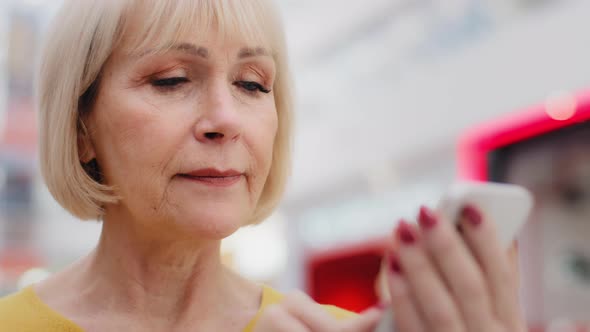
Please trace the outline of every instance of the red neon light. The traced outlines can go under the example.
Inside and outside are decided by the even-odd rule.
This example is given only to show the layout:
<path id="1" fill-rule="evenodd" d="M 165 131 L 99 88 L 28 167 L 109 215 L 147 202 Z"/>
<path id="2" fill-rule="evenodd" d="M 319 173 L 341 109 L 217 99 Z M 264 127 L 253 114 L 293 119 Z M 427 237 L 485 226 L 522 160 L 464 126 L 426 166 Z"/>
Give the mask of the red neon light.
<path id="1" fill-rule="evenodd" d="M 488 153 L 502 147 L 572 125 L 590 120 L 590 91 L 577 95 L 577 108 L 573 116 L 565 120 L 555 120 L 548 115 L 544 105 L 538 105 L 515 114 L 511 114 L 505 117 L 476 126 L 466 131 L 459 141 L 457 154 L 458 158 L 458 176 L 463 179 L 480 180 L 488 180 Z"/>

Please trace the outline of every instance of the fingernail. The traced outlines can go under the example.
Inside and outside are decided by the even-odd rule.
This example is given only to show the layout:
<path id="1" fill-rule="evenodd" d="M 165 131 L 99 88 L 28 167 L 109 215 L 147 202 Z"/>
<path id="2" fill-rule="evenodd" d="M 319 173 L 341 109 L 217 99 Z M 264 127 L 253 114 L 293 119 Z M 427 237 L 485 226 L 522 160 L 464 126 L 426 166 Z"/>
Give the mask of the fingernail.
<path id="1" fill-rule="evenodd" d="M 423 205 L 420 209 L 418 219 L 420 226 L 426 229 L 430 229 L 435 227 L 437 225 L 438 221 L 436 215 L 428 208 L 424 206 Z"/>
<path id="2" fill-rule="evenodd" d="M 478 209 L 472 205 L 466 205 L 462 210 L 461 216 L 466 219 L 471 225 L 475 226 L 479 226 L 482 222 L 483 221 L 482 216 Z"/>
<path id="3" fill-rule="evenodd" d="M 395 255 L 391 255 L 389 259 L 390 263 L 390 267 L 391 271 L 397 274 L 401 274 L 402 272 L 401 265 L 400 265 L 398 257 Z"/>
<path id="4" fill-rule="evenodd" d="M 410 225 L 405 221 L 401 220 L 399 223 L 397 230 L 397 235 L 401 242 L 407 245 L 410 245 L 416 242 L 416 236 Z"/>

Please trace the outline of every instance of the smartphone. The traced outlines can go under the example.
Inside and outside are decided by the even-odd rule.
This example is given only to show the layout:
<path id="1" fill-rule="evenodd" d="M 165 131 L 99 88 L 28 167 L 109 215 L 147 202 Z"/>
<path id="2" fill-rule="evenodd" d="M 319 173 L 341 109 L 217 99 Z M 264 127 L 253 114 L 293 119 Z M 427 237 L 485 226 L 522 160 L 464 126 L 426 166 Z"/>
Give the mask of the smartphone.
<path id="1" fill-rule="evenodd" d="M 529 191 L 522 187 L 516 185 L 485 182 L 457 182 L 451 186 L 439 202 L 436 211 L 445 219 L 455 223 L 460 222 L 461 209 L 468 204 L 472 205 L 479 209 L 485 219 L 495 223 L 499 240 L 503 246 L 508 249 L 527 220 L 533 205 L 533 196 Z M 393 314 L 390 309 L 386 311 L 374 332 L 394 332 Z"/>
<path id="2" fill-rule="evenodd" d="M 514 240 L 518 232 L 527 221 L 533 205 L 533 195 L 526 189 L 518 185 L 486 182 L 459 182 L 452 185 L 439 202 L 437 212 L 445 219 L 457 223 L 460 221 L 460 216 L 461 210 L 464 206 L 469 204 L 474 206 L 480 210 L 483 215 L 484 219 L 495 223 L 500 242 L 508 249 Z"/>

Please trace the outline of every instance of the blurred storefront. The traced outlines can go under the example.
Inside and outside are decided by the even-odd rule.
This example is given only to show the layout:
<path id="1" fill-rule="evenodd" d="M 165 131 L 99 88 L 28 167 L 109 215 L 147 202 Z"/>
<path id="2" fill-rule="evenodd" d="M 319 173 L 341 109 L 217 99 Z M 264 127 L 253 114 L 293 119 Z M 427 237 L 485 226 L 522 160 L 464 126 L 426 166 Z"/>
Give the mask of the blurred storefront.
<path id="1" fill-rule="evenodd" d="M 1 41 L 6 44 L 2 47 L 7 52 L 0 57 L 3 61 L 2 67 L 3 93 L 5 97 L 1 106 L 0 137 L 0 217 L 2 228 L 0 235 L 0 291 L 15 288 L 18 278 L 29 269 L 41 265 L 43 260 L 34 240 L 36 213 L 34 198 L 34 188 L 36 173 L 36 159 L 37 131 L 33 97 L 33 80 L 37 50 L 40 40 L 39 20 L 35 11 L 11 7 L 2 13 L 7 16 L 1 33 L 4 37 Z"/>

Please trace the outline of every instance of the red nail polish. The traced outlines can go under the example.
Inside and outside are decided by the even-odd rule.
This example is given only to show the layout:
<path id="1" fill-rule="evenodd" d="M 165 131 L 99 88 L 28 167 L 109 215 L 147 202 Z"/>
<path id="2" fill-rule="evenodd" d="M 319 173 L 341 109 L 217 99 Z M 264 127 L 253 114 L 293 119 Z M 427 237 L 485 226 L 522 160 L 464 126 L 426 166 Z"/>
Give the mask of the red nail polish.
<path id="1" fill-rule="evenodd" d="M 392 272 L 399 274 L 401 274 L 402 271 L 401 266 L 399 262 L 399 260 L 396 255 L 391 255 L 389 259 L 390 263 L 390 268 Z"/>
<path id="2" fill-rule="evenodd" d="M 420 209 L 418 219 L 420 226 L 426 229 L 430 229 L 435 227 L 437 225 L 438 221 L 438 220 L 436 216 L 431 210 L 424 206 L 423 205 Z"/>
<path id="3" fill-rule="evenodd" d="M 468 222 L 474 226 L 478 226 L 482 223 L 483 219 L 481 214 L 477 208 L 472 205 L 466 205 L 462 210 L 461 216 L 468 220 Z"/>
<path id="4" fill-rule="evenodd" d="M 401 242 L 407 245 L 408 245 L 412 244 L 416 242 L 416 236 L 413 231 L 411 227 L 406 221 L 402 220 L 401 222 L 400 220 L 397 230 L 397 235 Z"/>

